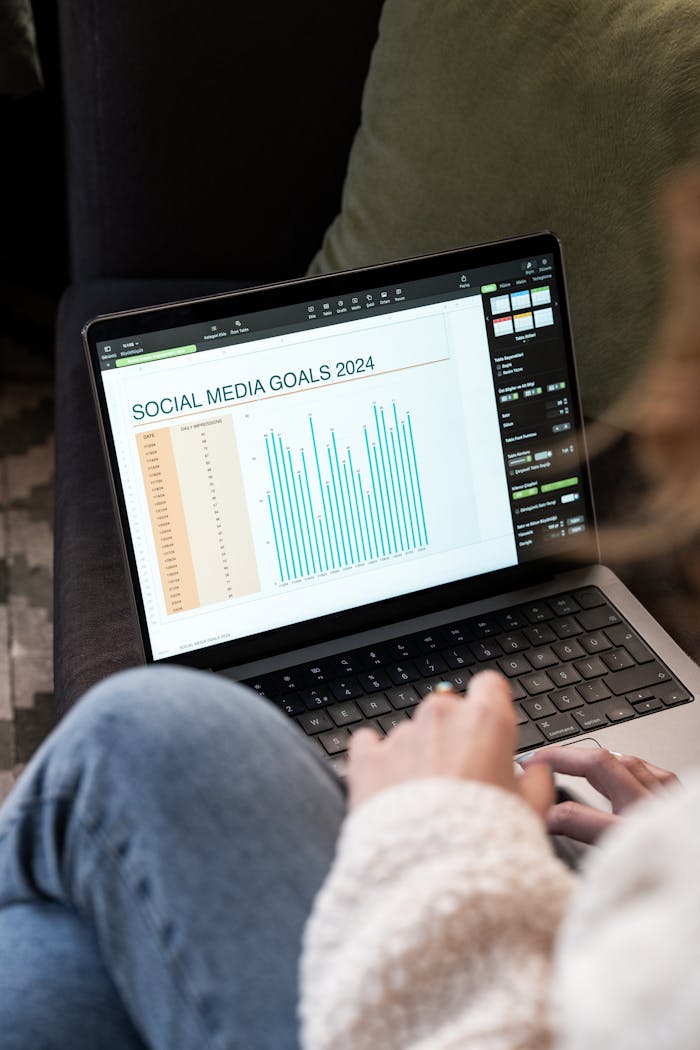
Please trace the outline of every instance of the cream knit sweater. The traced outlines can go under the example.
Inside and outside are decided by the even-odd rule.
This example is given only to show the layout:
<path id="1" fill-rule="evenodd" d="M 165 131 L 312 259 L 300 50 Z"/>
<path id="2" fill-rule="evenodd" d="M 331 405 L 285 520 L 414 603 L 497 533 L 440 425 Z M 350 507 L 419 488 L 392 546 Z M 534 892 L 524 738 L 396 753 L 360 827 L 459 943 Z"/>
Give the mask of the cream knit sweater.
<path id="1" fill-rule="evenodd" d="M 302 962 L 300 1015 L 304 1050 L 568 1050 L 693 1050 L 700 1046 L 700 832 L 697 820 L 700 780 L 637 806 L 624 825 L 608 834 L 601 849 L 592 851 L 580 881 L 553 854 L 541 824 L 522 801 L 497 787 L 447 779 L 424 779 L 388 789 L 359 807 L 346 820 L 331 870 L 317 898 L 305 934 Z"/>

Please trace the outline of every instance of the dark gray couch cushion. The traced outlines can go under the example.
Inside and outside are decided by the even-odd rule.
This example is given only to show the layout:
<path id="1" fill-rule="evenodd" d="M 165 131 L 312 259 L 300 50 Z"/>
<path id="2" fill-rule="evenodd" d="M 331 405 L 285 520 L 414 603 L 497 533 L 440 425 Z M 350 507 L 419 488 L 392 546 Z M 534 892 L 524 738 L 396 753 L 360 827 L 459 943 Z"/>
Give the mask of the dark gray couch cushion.
<path id="1" fill-rule="evenodd" d="M 176 276 L 210 278 L 235 271 L 266 281 L 302 272 L 338 206 L 350 143 L 360 119 L 361 94 L 383 0 L 303 0 L 302 4 L 273 0 L 166 0 L 60 0 L 62 65 L 67 129 L 72 280 Z"/>
<path id="2" fill-rule="evenodd" d="M 100 313 L 226 291 L 245 286 L 245 282 L 163 281 L 123 281 L 98 281 L 69 288 L 62 299 L 57 326 L 56 381 L 57 396 L 56 417 L 55 648 L 55 693 L 57 714 L 62 714 L 86 689 L 110 673 L 140 663 L 141 658 L 136 620 L 132 609 L 80 333 L 86 321 Z"/>

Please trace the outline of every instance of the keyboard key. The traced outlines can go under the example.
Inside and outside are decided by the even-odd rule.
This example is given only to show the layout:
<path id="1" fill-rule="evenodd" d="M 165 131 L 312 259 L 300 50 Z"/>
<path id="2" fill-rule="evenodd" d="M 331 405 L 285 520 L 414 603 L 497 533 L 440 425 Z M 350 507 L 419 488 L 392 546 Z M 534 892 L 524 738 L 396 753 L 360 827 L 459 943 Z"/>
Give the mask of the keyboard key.
<path id="1" fill-rule="evenodd" d="M 529 621 L 522 613 L 514 610 L 509 610 L 498 615 L 497 618 L 503 630 L 510 632 L 515 631 L 527 625 Z"/>
<path id="2" fill-rule="evenodd" d="M 529 722 L 518 726 L 518 738 L 516 748 L 517 751 L 529 750 L 544 743 L 544 738 L 541 733 L 533 723 Z"/>
<path id="3" fill-rule="evenodd" d="M 320 683 L 324 683 L 328 680 L 329 676 L 321 663 L 305 668 L 305 673 L 308 681 L 315 685 Z"/>
<path id="4" fill-rule="evenodd" d="M 575 598 L 583 609 L 590 609 L 604 604 L 605 600 L 601 592 L 596 588 L 591 587 L 579 590 L 573 593 Z"/>
<path id="5" fill-rule="evenodd" d="M 290 693 L 279 698 L 273 702 L 289 715 L 298 715 L 305 711 L 305 704 L 298 693 Z"/>
<path id="6" fill-rule="evenodd" d="M 577 686 L 577 691 L 587 703 L 593 703 L 608 698 L 611 694 L 605 683 L 602 679 L 597 679 L 592 681 L 581 684 Z"/>
<path id="7" fill-rule="evenodd" d="M 277 683 L 278 693 L 296 692 L 300 691 L 309 684 L 305 677 L 301 668 L 295 668 L 291 670 L 283 672 L 276 672 L 268 676 L 271 684 Z"/>
<path id="8" fill-rule="evenodd" d="M 387 668 L 389 676 L 395 685 L 400 685 L 409 682 L 414 681 L 422 676 L 414 662 L 406 661 L 399 665 L 391 666 Z"/>
<path id="9" fill-rule="evenodd" d="M 601 706 L 611 722 L 619 722 L 634 717 L 635 712 L 633 707 L 623 698 L 615 698 L 604 702 Z"/>
<path id="10" fill-rule="evenodd" d="M 633 658 L 634 662 L 640 664 L 648 662 L 654 659 L 654 654 L 626 624 L 618 624 L 606 629 L 605 633 L 610 641 L 615 646 L 621 646 L 625 648 Z"/>
<path id="11" fill-rule="evenodd" d="M 580 607 L 577 601 L 572 596 L 567 594 L 548 599 L 549 604 L 557 616 L 566 616 L 578 612 Z"/>
<path id="12" fill-rule="evenodd" d="M 560 711 L 571 710 L 583 706 L 583 701 L 575 690 L 564 688 L 549 694 L 549 697 Z"/>
<path id="13" fill-rule="evenodd" d="M 318 738 L 329 755 L 334 755 L 343 752 L 347 749 L 350 738 L 350 732 L 345 728 L 340 728 L 321 734 Z"/>
<path id="14" fill-rule="evenodd" d="M 583 730 L 590 730 L 607 725 L 608 723 L 605 713 L 599 709 L 599 705 L 584 708 L 575 711 L 572 713 Z"/>
<path id="15" fill-rule="evenodd" d="M 435 677 L 433 678 L 414 683 L 413 689 L 414 687 L 421 698 L 424 698 L 434 691 L 438 683 L 445 680 L 443 677 Z M 456 685 L 455 687 L 455 691 L 460 691 Z"/>
<path id="16" fill-rule="evenodd" d="M 320 685 L 316 687 L 302 691 L 300 695 L 307 708 L 311 709 L 328 705 L 336 702 L 337 698 L 327 686 Z"/>
<path id="17" fill-rule="evenodd" d="M 643 715 L 658 710 L 662 709 L 663 706 L 660 700 L 655 697 L 651 697 L 634 705 L 634 709 L 638 715 Z"/>
<path id="18" fill-rule="evenodd" d="M 367 669 L 370 665 L 365 655 L 355 651 L 356 652 L 334 656 L 319 662 L 323 672 L 325 673 L 328 679 L 343 678 L 347 678 L 360 672 Z"/>
<path id="19" fill-rule="evenodd" d="M 557 687 L 560 687 L 572 685 L 581 680 L 581 676 L 579 674 L 571 664 L 565 664 L 558 667 L 550 669 L 549 673 L 552 680 Z"/>
<path id="20" fill-rule="evenodd" d="M 550 625 L 560 639 L 569 638 L 582 633 L 580 625 L 575 617 L 570 616 L 551 621 Z"/>
<path id="21" fill-rule="evenodd" d="M 585 631 L 590 632 L 595 631 L 613 624 L 617 624 L 621 622 L 621 618 L 613 608 L 607 605 L 604 605 L 593 609 L 583 610 L 578 615 L 578 620 Z"/>
<path id="22" fill-rule="evenodd" d="M 527 716 L 523 710 L 520 704 L 514 704 L 514 710 L 516 721 L 518 725 L 526 724 L 528 721 Z"/>
<path id="23" fill-rule="evenodd" d="M 421 649 L 416 640 L 416 636 L 415 635 L 401 639 L 396 639 L 382 644 L 387 648 L 389 660 L 404 661 L 412 658 L 421 655 Z"/>
<path id="24" fill-rule="evenodd" d="M 362 688 L 365 693 L 370 693 L 388 688 L 392 685 L 391 680 L 385 671 L 378 668 L 358 675 L 358 680 Z"/>
<path id="25" fill-rule="evenodd" d="M 390 662 L 390 656 L 383 643 L 377 646 L 373 646 L 369 649 L 363 651 L 368 667 L 383 667 L 386 663 Z"/>
<path id="26" fill-rule="evenodd" d="M 601 630 L 579 638 L 580 643 L 589 654 L 594 654 L 611 649 L 612 645 L 606 636 Z"/>
<path id="27" fill-rule="evenodd" d="M 523 632 L 533 646 L 538 646 L 550 643 L 556 640 L 556 636 L 548 624 L 537 624 L 523 630 Z"/>
<path id="28" fill-rule="evenodd" d="M 299 716 L 296 720 L 305 732 L 310 735 L 333 729 L 333 723 L 326 712 L 322 710 L 315 712 L 307 712 Z"/>
<path id="29" fill-rule="evenodd" d="M 526 690 L 531 695 L 536 695 L 543 692 L 551 691 L 554 687 L 553 683 L 545 671 L 520 678 L 521 683 Z"/>
<path id="30" fill-rule="evenodd" d="M 522 707 L 533 720 L 555 713 L 555 708 L 551 701 L 545 696 L 537 698 L 522 701 Z"/>
<path id="31" fill-rule="evenodd" d="M 495 640 L 483 641 L 474 642 L 470 647 L 472 652 L 478 661 L 493 660 L 503 655 L 501 648 Z"/>
<path id="32" fill-rule="evenodd" d="M 518 652 L 528 647 L 530 643 L 521 632 L 517 631 L 506 635 L 501 635 L 496 639 L 505 653 Z"/>
<path id="33" fill-rule="evenodd" d="M 657 661 L 655 660 L 643 665 L 637 665 L 615 673 L 607 675 L 604 681 L 612 692 L 618 696 L 631 692 L 644 687 L 649 687 L 670 681 L 670 673 Z M 659 690 L 654 690 L 657 696 Z"/>
<path id="34" fill-rule="evenodd" d="M 409 685 L 403 687 L 395 688 L 388 691 L 386 695 L 394 709 L 401 710 L 405 708 L 413 706 L 419 703 L 421 698 L 416 689 Z"/>
<path id="35" fill-rule="evenodd" d="M 437 654 L 433 654 L 425 657 L 420 657 L 415 660 L 415 664 L 422 676 L 429 677 L 434 675 L 438 675 L 446 671 L 447 666 L 442 657 Z"/>
<path id="36" fill-rule="evenodd" d="M 578 661 L 573 665 L 579 673 L 584 679 L 588 679 L 606 674 L 608 670 L 599 657 L 594 656 L 587 659 Z"/>
<path id="37" fill-rule="evenodd" d="M 550 647 L 546 646 L 536 649 L 534 649 L 527 653 L 527 659 L 535 670 L 549 667 L 558 663 L 558 659 Z"/>
<path id="38" fill-rule="evenodd" d="M 521 655 L 511 655 L 498 660 L 498 665 L 504 674 L 510 677 L 517 675 L 529 673 L 532 669 L 526 658 Z"/>
<path id="39" fill-rule="evenodd" d="M 376 695 L 365 699 L 358 700 L 358 706 L 367 718 L 373 718 L 391 712 L 392 708 L 383 692 Z"/>
<path id="40" fill-rule="evenodd" d="M 456 670 L 452 669 L 449 673 L 446 679 L 452 683 L 457 692 L 465 692 L 468 688 L 469 682 L 472 676 L 471 671 L 467 670 Z"/>
<path id="41" fill-rule="evenodd" d="M 327 761 L 339 778 L 344 778 L 347 774 L 348 763 L 346 754 L 340 754 L 342 755 L 327 756 Z"/>
<path id="42" fill-rule="evenodd" d="M 271 675 L 267 675 L 256 678 L 249 679 L 243 683 L 265 697 L 272 700 L 279 696 L 282 691 L 277 680 Z"/>
<path id="43" fill-rule="evenodd" d="M 502 670 L 501 669 L 496 661 L 490 661 L 479 664 L 472 668 L 472 674 L 474 675 L 489 671 L 493 671 L 502 674 Z"/>
<path id="44" fill-rule="evenodd" d="M 634 666 L 634 662 L 629 654 L 625 649 L 616 649 L 603 654 L 602 659 L 611 671 L 618 671 L 629 667 Z"/>
<path id="45" fill-rule="evenodd" d="M 335 724 L 340 727 L 352 724 L 362 720 L 362 715 L 356 704 L 352 702 L 335 705 L 326 709 Z"/>
<path id="46" fill-rule="evenodd" d="M 460 645 L 472 640 L 473 636 L 466 623 L 461 622 L 456 624 L 452 624 L 443 628 L 447 636 L 448 640 L 447 644 L 453 646 Z"/>
<path id="47" fill-rule="evenodd" d="M 427 631 L 423 633 L 417 633 L 407 637 L 406 641 L 409 646 L 413 645 L 423 653 L 427 653 L 436 652 L 447 644 L 449 639 L 443 635 L 440 628 L 436 628 L 431 631 Z"/>
<path id="48" fill-rule="evenodd" d="M 465 645 L 444 651 L 443 655 L 450 669 L 458 669 L 475 663 L 475 659 L 469 648 Z"/>
<path id="49" fill-rule="evenodd" d="M 501 629 L 499 624 L 496 619 L 486 616 L 472 619 L 468 621 L 470 628 L 473 633 L 475 638 L 482 639 L 500 633 Z"/>
<path id="50" fill-rule="evenodd" d="M 331 684 L 331 689 L 338 701 L 354 699 L 364 694 L 358 682 L 353 678 L 346 679 L 342 679 Z"/>
<path id="51" fill-rule="evenodd" d="M 673 706 L 687 702 L 691 699 L 689 694 L 683 689 L 674 683 L 662 686 L 656 689 L 656 694 L 662 701 L 665 706 Z"/>
<path id="52" fill-rule="evenodd" d="M 551 619 L 554 614 L 549 606 L 544 602 L 539 602 L 522 606 L 520 611 L 524 614 L 528 621 L 532 624 L 543 622 Z"/>
<path id="53" fill-rule="evenodd" d="M 391 730 L 397 726 L 408 717 L 406 711 L 400 710 L 402 711 L 396 711 L 392 714 L 381 717 L 376 720 L 383 730 L 388 734 Z"/>
<path id="54" fill-rule="evenodd" d="M 564 713 L 560 713 L 540 721 L 536 724 L 548 741 L 555 741 L 559 739 L 573 735 L 579 732 L 579 726 L 570 714 Z"/>
<path id="55" fill-rule="evenodd" d="M 514 700 L 519 700 L 524 698 L 528 695 L 518 679 L 515 679 L 511 679 L 509 683 Z"/>
<path id="56" fill-rule="evenodd" d="M 625 695 L 625 699 L 630 703 L 636 706 L 638 704 L 648 700 L 654 698 L 654 693 L 648 689 L 639 689 Z"/>
<path id="57" fill-rule="evenodd" d="M 569 640 L 556 642 L 552 646 L 553 650 L 562 661 L 570 661 L 585 656 L 585 651 L 581 646 L 578 640 L 574 638 Z"/>

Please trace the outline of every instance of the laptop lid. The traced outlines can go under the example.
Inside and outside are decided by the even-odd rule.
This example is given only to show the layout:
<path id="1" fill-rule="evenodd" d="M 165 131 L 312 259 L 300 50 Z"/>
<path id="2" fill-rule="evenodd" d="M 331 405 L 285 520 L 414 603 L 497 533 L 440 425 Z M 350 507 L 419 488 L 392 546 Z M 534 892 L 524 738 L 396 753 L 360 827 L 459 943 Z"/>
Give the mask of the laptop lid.
<path id="1" fill-rule="evenodd" d="M 560 247 L 554 234 L 542 234 L 375 267 L 100 318 L 86 325 L 84 339 L 146 658 L 219 668 L 514 589 L 557 572 L 588 535 L 595 546 L 595 531 Z"/>

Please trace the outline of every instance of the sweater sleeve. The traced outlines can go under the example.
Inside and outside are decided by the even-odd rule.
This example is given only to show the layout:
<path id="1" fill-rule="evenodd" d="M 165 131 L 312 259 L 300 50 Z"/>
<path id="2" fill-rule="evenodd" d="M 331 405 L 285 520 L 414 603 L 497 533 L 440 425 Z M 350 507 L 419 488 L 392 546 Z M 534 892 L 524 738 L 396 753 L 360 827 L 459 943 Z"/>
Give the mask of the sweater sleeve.
<path id="1" fill-rule="evenodd" d="M 300 1018 L 303 1050 L 524 1050 L 549 1046 L 549 989 L 552 946 L 576 879 L 554 855 L 541 823 L 520 798 L 497 787 L 461 780 L 436 778 L 407 782 L 379 793 L 350 814 L 341 833 L 334 863 L 319 893 L 305 931 L 301 967 Z"/>

